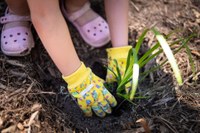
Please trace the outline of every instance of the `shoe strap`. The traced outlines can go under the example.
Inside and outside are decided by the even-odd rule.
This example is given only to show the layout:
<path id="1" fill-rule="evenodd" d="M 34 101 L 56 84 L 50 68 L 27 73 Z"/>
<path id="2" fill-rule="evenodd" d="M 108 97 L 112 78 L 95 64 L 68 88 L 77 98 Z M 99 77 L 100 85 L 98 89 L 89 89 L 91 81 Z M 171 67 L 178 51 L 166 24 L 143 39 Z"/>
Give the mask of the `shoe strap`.
<path id="1" fill-rule="evenodd" d="M 64 1 L 61 6 L 63 12 L 65 17 L 66 17 L 71 21 L 73 22 L 74 21 L 80 17 L 84 14 L 89 10 L 90 10 L 90 3 L 88 2 L 86 2 L 82 8 L 75 12 L 69 15 L 66 10 L 65 7 Z"/>
<path id="2" fill-rule="evenodd" d="M 10 22 L 23 21 L 31 21 L 31 20 L 30 16 L 21 16 L 10 14 L 8 16 L 8 14 L 0 18 L 0 22 L 1 24 L 5 24 Z"/>

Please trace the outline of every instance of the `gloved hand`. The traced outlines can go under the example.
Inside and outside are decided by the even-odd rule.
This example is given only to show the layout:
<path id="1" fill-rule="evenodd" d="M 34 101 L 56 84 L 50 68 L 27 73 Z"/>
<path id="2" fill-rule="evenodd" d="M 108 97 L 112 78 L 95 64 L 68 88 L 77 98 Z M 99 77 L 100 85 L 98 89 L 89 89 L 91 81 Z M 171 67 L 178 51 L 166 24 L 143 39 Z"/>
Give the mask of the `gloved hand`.
<path id="1" fill-rule="evenodd" d="M 70 75 L 65 77 L 63 75 L 63 79 L 68 83 L 68 90 L 71 95 L 75 98 L 76 98 L 79 106 L 82 109 L 86 116 L 92 116 L 92 110 L 94 111 L 96 115 L 100 117 L 104 117 L 106 114 L 107 113 L 111 113 L 111 107 L 113 107 L 117 105 L 117 103 L 114 97 L 110 93 L 103 85 L 104 81 L 93 73 L 90 68 L 86 68 L 84 64 L 82 62 L 81 65 L 77 71 Z"/>
<path id="2" fill-rule="evenodd" d="M 108 56 L 108 66 L 113 72 L 111 72 L 108 68 L 107 70 L 106 81 L 109 83 L 116 81 L 116 76 L 112 73 L 115 72 L 117 74 L 116 66 L 116 62 L 115 64 L 114 59 L 118 62 L 119 69 L 122 77 L 123 77 L 126 67 L 127 58 L 129 51 L 132 47 L 133 46 L 126 46 L 122 47 L 110 48 L 106 49 Z"/>

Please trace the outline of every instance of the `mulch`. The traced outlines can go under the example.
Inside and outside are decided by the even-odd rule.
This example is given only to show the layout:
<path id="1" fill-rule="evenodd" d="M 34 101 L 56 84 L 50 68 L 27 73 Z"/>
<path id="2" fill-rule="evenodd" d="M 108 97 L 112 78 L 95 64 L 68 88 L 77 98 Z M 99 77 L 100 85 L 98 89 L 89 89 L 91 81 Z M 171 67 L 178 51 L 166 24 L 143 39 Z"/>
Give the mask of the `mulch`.
<path id="1" fill-rule="evenodd" d="M 150 0 L 130 0 L 129 25 L 129 43 L 134 46 L 137 41 L 137 39 L 144 29 L 154 26 L 161 32 L 166 35 L 171 31 L 179 29 L 179 32 L 174 33 L 173 39 L 189 36 L 194 33 L 197 35 L 187 44 L 191 51 L 195 66 L 196 73 L 193 74 L 188 56 L 185 49 L 182 50 L 175 55 L 181 71 L 184 83 L 183 86 L 178 86 L 168 63 L 164 67 L 153 73 L 138 85 L 138 92 L 144 96 L 149 97 L 144 99 L 135 99 L 133 105 L 125 101 L 120 108 L 112 114 L 102 119 L 95 116 L 89 118 L 85 118 L 75 102 L 68 93 L 66 89 L 67 85 L 61 78 L 61 74 L 56 67 L 48 55 L 43 46 L 34 29 L 33 30 L 36 46 L 28 56 L 24 57 L 6 57 L 0 50 L 0 131 L 3 133 L 23 133 L 27 132 L 36 133 L 56 132 L 61 133 L 75 133 L 83 132 L 87 133 L 100 132 L 114 132 L 127 133 L 138 132 L 136 133 L 147 132 L 149 128 L 151 132 L 160 133 L 198 133 L 200 128 L 200 35 L 200 1 L 196 0 Z M 86 65 L 91 67 L 94 72 L 104 79 L 106 72 L 105 66 L 106 64 L 106 48 L 111 46 L 111 43 L 100 49 L 95 49 L 84 43 L 76 29 L 69 23 L 68 23 L 74 44 L 80 59 L 84 61 Z M 144 54 L 147 49 L 154 43 L 153 34 L 148 34 L 141 49 L 140 54 Z M 92 4 L 93 9 L 105 17 L 102 0 L 94 0 Z M 163 61 L 167 58 L 163 55 L 159 55 L 150 66 L 145 66 L 146 69 Z M 2 16 L 6 6 L 4 1 L 0 0 L 0 13 Z M 176 48 L 181 45 L 178 44 L 173 47 Z"/>

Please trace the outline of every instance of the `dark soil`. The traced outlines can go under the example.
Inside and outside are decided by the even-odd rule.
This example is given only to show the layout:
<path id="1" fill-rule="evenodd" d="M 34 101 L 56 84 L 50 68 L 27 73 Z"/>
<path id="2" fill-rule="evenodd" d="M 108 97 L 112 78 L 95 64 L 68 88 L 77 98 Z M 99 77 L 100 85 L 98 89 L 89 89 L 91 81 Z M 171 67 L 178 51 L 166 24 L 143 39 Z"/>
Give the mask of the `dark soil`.
<path id="1" fill-rule="evenodd" d="M 37 35 L 33 29 L 36 45 L 31 54 L 25 57 L 7 57 L 0 52 L 0 132 L 22 133 L 24 132 L 39 133 L 37 132 L 46 133 L 57 132 L 61 133 L 84 132 L 88 133 L 101 132 L 121 132 L 119 133 L 145 132 L 142 124 L 137 120 L 145 120 L 148 128 L 153 132 L 168 133 L 198 133 L 200 128 L 200 36 L 200 0 L 150 0 L 130 0 L 129 25 L 129 43 L 134 46 L 138 37 L 145 28 L 155 26 L 164 34 L 168 34 L 171 30 L 182 29 L 172 37 L 174 38 L 185 37 L 194 33 L 198 35 L 190 41 L 189 45 L 195 64 L 196 73 L 192 76 L 191 65 L 190 67 L 188 56 L 184 50 L 176 54 L 176 58 L 182 73 L 184 85 L 178 88 L 169 65 L 167 64 L 160 70 L 153 73 L 142 82 L 139 83 L 138 92 L 147 98 L 141 99 L 135 99 L 133 104 L 126 101 L 121 104 L 120 108 L 114 110 L 112 114 L 108 115 L 104 118 L 99 118 L 95 116 L 88 118 L 83 115 L 76 103 L 67 92 L 67 85 L 61 78 L 60 73 L 51 60 L 42 45 Z M 95 49 L 85 44 L 76 30 L 70 23 L 69 25 L 70 31 L 77 51 L 80 59 L 84 61 L 87 66 L 91 67 L 95 74 L 99 75 L 100 77 L 105 78 L 106 72 L 106 48 L 111 46 L 111 44 L 99 49 Z M 153 34 L 148 34 L 140 52 L 141 56 L 153 43 Z M 92 2 L 92 8 L 105 17 L 102 0 L 96 0 Z M 156 63 L 160 63 L 165 59 L 165 55 L 161 55 L 150 64 L 143 69 L 147 69 Z M 4 1 L 0 1 L 0 12 L 2 16 L 6 6 Z M 175 48 L 181 44 L 176 44 Z"/>

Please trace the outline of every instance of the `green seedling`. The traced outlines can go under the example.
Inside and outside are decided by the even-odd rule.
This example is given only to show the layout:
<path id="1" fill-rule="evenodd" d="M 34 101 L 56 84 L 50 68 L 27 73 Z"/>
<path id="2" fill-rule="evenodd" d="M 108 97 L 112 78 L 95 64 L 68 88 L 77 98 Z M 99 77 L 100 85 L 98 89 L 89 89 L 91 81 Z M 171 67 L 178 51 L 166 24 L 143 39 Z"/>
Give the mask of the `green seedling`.
<path id="1" fill-rule="evenodd" d="M 181 50 L 182 48 L 186 48 L 187 54 L 188 54 L 193 73 L 195 73 L 195 69 L 190 50 L 187 45 L 187 44 L 192 37 L 194 37 L 194 35 L 192 35 L 185 39 L 183 38 L 177 40 L 171 43 L 171 45 L 168 44 L 166 39 L 170 39 L 168 38 L 174 33 L 172 32 L 164 37 L 164 36 L 159 33 L 159 31 L 154 28 L 150 29 L 146 29 L 139 38 L 135 48 L 130 49 L 129 53 L 128 54 L 126 67 L 125 72 L 123 76 L 120 74 L 120 70 L 118 64 L 118 63 L 115 59 L 116 68 L 117 72 L 116 73 L 112 71 L 112 70 L 108 68 L 116 77 L 118 86 L 116 90 L 117 95 L 131 102 L 132 103 L 133 98 L 145 98 L 147 97 L 139 96 L 135 97 L 136 91 L 137 90 L 139 81 L 143 81 L 146 76 L 150 73 L 155 71 L 163 66 L 167 61 L 169 62 L 171 66 L 178 84 L 180 86 L 183 84 L 181 74 L 175 59 L 173 54 L 175 54 Z M 153 32 L 157 40 L 157 41 L 142 57 L 138 59 L 138 53 L 147 33 L 151 31 L 152 32 Z M 167 58 L 166 60 L 157 66 L 152 68 L 151 69 L 141 73 L 140 74 L 139 69 L 143 67 L 151 60 L 163 52 L 164 52 Z M 172 51 L 170 47 L 178 43 L 182 43 L 182 45 L 177 49 L 172 52 Z"/>

